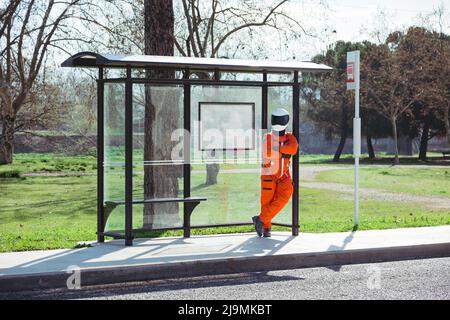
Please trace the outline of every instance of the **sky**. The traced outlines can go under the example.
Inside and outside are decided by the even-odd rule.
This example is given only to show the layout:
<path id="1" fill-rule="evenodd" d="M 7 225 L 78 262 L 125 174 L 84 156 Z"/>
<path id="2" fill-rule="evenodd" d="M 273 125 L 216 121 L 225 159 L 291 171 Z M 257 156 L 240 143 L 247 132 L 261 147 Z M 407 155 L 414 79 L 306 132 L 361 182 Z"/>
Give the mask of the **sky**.
<path id="1" fill-rule="evenodd" d="M 316 52 L 324 50 L 326 46 L 338 40 L 352 41 L 369 40 L 376 42 L 391 31 L 404 29 L 412 25 L 424 26 L 428 24 L 425 18 L 432 12 L 440 7 L 445 8 L 444 27 L 444 32 L 450 33 L 450 0 L 323 0 L 324 7 L 316 4 L 321 0 L 299 0 L 291 4 L 292 10 L 297 12 L 298 17 L 310 28 L 318 33 L 318 39 L 310 39 L 305 42 L 299 52 L 303 58 L 311 57 Z M 432 22 L 433 26 L 437 27 L 436 23 Z"/>
<path id="2" fill-rule="evenodd" d="M 338 35 L 342 38 L 350 40 L 360 38 L 362 34 L 360 31 L 371 27 L 378 27 L 379 22 L 375 21 L 380 11 L 384 11 L 390 19 L 386 22 L 390 23 L 384 27 L 393 28 L 400 28 L 414 24 L 421 24 L 423 19 L 419 16 L 425 16 L 442 5 L 448 10 L 450 10 L 450 0 L 358 0 L 328 0 L 330 8 L 330 19 L 335 26 Z"/>

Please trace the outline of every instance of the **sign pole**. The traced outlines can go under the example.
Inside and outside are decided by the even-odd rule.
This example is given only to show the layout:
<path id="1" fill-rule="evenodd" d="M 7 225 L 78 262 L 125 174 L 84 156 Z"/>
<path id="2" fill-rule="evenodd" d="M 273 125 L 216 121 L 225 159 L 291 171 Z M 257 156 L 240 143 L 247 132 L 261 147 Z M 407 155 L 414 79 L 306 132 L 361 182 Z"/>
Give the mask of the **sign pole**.
<path id="1" fill-rule="evenodd" d="M 359 75 L 358 79 L 355 92 L 355 108 L 354 131 L 355 129 L 354 136 L 354 140 L 355 148 L 354 146 L 355 170 L 355 225 L 359 227 L 359 211 L 360 207 L 359 200 L 359 170 L 361 151 L 361 129 L 360 106 L 360 92 Z"/>
<path id="2" fill-rule="evenodd" d="M 355 51 L 347 53 L 347 90 L 355 90 L 355 117 L 353 123 L 353 135 L 354 155 L 355 163 L 354 186 L 355 226 L 358 226 L 360 222 L 359 186 L 359 173 L 361 150 L 361 129 L 360 106 L 360 51 Z"/>

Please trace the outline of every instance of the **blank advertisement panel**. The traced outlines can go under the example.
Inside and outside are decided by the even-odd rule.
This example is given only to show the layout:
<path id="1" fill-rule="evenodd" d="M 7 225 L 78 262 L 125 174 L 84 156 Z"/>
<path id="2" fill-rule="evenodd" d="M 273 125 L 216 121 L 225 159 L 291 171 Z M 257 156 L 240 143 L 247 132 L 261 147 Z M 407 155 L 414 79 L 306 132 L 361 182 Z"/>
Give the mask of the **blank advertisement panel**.
<path id="1" fill-rule="evenodd" d="M 199 102 L 200 140 L 199 142 L 201 151 L 224 150 L 255 150 L 255 103 L 241 103 L 209 102 Z"/>

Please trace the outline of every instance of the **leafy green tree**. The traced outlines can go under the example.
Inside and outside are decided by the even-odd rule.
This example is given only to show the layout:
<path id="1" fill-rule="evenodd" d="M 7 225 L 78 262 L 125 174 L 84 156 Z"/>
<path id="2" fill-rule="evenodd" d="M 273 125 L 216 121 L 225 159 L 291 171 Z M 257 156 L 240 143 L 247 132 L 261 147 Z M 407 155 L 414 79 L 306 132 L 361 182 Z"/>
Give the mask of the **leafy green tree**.
<path id="1" fill-rule="evenodd" d="M 352 134 L 352 121 L 354 114 L 354 93 L 347 90 L 346 86 L 347 52 L 356 50 L 360 50 L 363 57 L 368 49 L 371 45 L 369 42 L 357 43 L 338 41 L 335 45 L 327 50 L 325 54 L 319 55 L 313 58 L 314 62 L 326 64 L 334 68 L 330 74 L 309 77 L 305 83 L 304 95 L 310 107 L 308 108 L 307 115 L 314 123 L 326 133 L 339 137 L 339 143 L 336 150 L 333 161 L 339 162 L 348 137 Z M 373 136 L 377 136 L 378 132 L 371 127 L 367 127 Z M 369 115 L 373 118 L 373 114 Z M 371 145 L 371 141 L 367 145 Z"/>

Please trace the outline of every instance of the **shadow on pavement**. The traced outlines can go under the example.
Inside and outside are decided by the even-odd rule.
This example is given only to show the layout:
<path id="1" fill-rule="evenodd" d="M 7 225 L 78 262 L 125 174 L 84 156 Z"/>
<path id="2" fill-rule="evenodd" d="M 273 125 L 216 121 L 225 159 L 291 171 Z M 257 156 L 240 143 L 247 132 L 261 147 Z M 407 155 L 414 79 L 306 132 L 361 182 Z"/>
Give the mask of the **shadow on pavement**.
<path id="1" fill-rule="evenodd" d="M 352 242 L 356 233 L 358 229 L 358 228 L 356 225 L 353 230 L 349 236 L 345 238 L 341 246 L 339 246 L 331 245 L 328 249 L 328 251 L 337 251 L 344 250 L 347 246 L 348 244 Z M 334 266 L 332 266 L 326 267 L 329 269 L 338 272 L 341 270 L 342 266 L 338 265 Z"/>
<path id="2" fill-rule="evenodd" d="M 90 248 L 67 250 L 52 255 L 31 259 L 22 263 L 18 263 L 11 267 L 0 268 L 0 275 L 9 275 L 66 271 L 69 266 L 78 266 L 82 270 L 86 268 L 95 268 L 121 266 L 129 266 L 147 264 L 173 263 L 187 261 L 194 261 L 214 259 L 226 259 L 242 257 L 251 257 L 275 254 L 294 239 L 293 237 L 267 238 L 249 237 L 240 241 L 239 236 L 234 237 L 230 236 L 206 236 L 204 237 L 196 237 L 196 243 L 191 243 L 192 239 L 187 240 L 182 238 L 170 239 L 137 240 L 134 247 L 124 247 L 122 241 L 115 241 Z M 229 240 L 220 241 L 225 238 Z"/>

